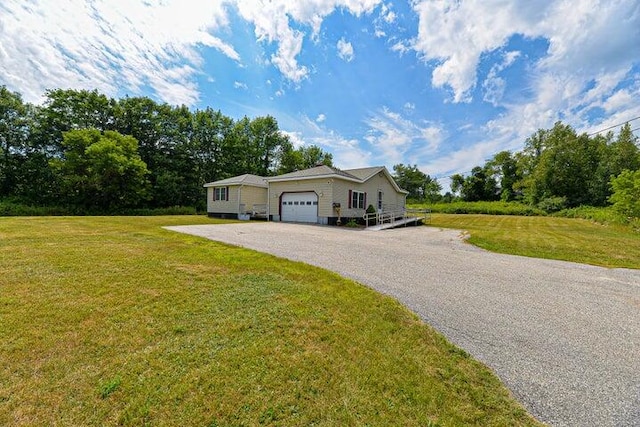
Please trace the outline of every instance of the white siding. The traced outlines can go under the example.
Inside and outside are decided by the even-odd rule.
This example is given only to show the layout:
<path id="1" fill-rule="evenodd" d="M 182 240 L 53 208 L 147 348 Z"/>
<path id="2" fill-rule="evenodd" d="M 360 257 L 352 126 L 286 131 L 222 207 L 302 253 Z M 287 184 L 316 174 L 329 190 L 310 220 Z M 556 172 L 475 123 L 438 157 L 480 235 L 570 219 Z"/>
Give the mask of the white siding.
<path id="1" fill-rule="evenodd" d="M 229 185 L 228 188 L 228 201 L 213 201 L 215 187 L 207 187 L 207 208 L 209 213 L 226 214 L 235 214 L 239 213 L 239 208 L 241 204 L 245 204 L 245 211 L 251 210 L 254 204 L 267 204 L 267 189 L 265 188 L 247 185 Z"/>
<path id="2" fill-rule="evenodd" d="M 240 203 L 245 205 L 245 211 L 249 212 L 254 210 L 254 205 L 266 205 L 267 201 L 267 196 L 268 192 L 267 188 L 245 185 L 241 188 L 241 194 Z"/>
<path id="3" fill-rule="evenodd" d="M 382 191 L 383 195 L 383 206 L 388 210 L 393 208 L 398 209 L 404 208 L 406 199 L 405 194 L 397 191 L 384 173 L 380 172 L 362 184 L 343 180 L 336 180 L 334 187 L 334 202 L 340 203 L 342 207 L 341 215 L 344 217 L 362 217 L 370 204 L 377 208 L 378 195 L 378 191 Z M 366 201 L 364 209 L 349 208 L 349 190 L 366 192 Z"/>
<path id="4" fill-rule="evenodd" d="M 322 224 L 324 218 L 337 215 L 333 212 L 332 203 L 332 179 L 323 179 L 314 179 L 279 182 L 271 182 L 270 185 L 269 211 L 275 221 L 279 221 L 280 197 L 282 193 L 305 192 L 315 192 L 318 196 L 318 215 Z"/>

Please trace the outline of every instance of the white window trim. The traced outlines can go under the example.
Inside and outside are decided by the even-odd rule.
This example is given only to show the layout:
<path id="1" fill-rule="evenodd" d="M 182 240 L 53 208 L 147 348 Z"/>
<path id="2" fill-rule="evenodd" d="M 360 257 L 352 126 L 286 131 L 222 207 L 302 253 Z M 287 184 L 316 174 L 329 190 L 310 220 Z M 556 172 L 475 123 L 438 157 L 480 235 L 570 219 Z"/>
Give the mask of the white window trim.
<path id="1" fill-rule="evenodd" d="M 351 203 L 352 209 L 365 209 L 365 192 L 361 191 L 353 190 L 352 193 L 352 199 Z"/>
<path id="2" fill-rule="evenodd" d="M 226 193 L 227 189 L 226 187 L 214 187 L 213 200 L 214 201 L 226 201 L 227 197 Z"/>

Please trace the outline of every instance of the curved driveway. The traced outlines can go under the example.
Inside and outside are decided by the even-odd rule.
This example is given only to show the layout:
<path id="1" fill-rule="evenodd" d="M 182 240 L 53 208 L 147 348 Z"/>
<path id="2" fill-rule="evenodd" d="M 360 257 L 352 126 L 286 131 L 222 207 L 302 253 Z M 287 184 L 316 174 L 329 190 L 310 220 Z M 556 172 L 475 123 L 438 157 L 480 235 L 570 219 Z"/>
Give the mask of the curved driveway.
<path id="1" fill-rule="evenodd" d="M 168 228 L 310 264 L 334 271 L 396 298 L 457 345 L 492 368 L 520 402 L 538 419 L 554 426 L 640 426 L 640 270 L 608 269 L 579 264 L 490 253 L 463 242 L 459 232 L 428 227 L 414 227 L 376 232 L 341 228 L 279 223 L 252 223 L 186 226 Z"/>

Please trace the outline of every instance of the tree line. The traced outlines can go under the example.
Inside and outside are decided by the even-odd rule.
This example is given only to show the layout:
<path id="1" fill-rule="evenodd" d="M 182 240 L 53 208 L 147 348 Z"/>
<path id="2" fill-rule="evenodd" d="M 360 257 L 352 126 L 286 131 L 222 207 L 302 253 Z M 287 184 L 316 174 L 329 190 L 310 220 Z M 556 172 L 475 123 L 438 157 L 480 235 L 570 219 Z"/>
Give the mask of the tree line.
<path id="1" fill-rule="evenodd" d="M 451 177 L 451 188 L 455 195 L 465 201 L 518 201 L 550 211 L 581 206 L 605 206 L 616 202 L 613 192 L 625 186 L 617 180 L 621 176 L 626 177 L 640 171 L 640 151 L 637 138 L 633 133 L 629 123 L 624 124 L 617 136 L 611 131 L 605 134 L 578 134 L 571 126 L 558 122 L 549 130 L 540 129 L 526 140 L 523 150 L 518 152 L 503 151 L 496 154 L 482 165 L 474 167 L 468 175 L 456 174 Z"/>
<path id="2" fill-rule="evenodd" d="M 36 206 L 63 206 L 77 212 L 116 212 L 123 209 L 186 206 L 204 209 L 206 201 L 202 184 L 246 173 L 267 176 L 303 169 L 320 163 L 332 166 L 332 155 L 315 146 L 294 147 L 287 135 L 280 131 L 276 119 L 270 116 L 234 120 L 211 108 L 191 110 L 185 106 L 173 106 L 144 97 L 110 98 L 96 91 L 55 89 L 46 91 L 43 104 L 36 105 L 24 102 L 20 94 L 0 85 L 0 199 Z"/>

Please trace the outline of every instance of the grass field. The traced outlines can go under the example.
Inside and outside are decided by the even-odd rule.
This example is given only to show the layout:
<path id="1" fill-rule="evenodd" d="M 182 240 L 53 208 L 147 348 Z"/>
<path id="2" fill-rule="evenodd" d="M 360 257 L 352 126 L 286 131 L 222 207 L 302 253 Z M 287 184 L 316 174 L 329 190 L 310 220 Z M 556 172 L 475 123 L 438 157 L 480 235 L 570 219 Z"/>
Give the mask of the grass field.
<path id="1" fill-rule="evenodd" d="M 164 230 L 160 226 L 214 222 L 204 217 L 96 217 L 0 218 L 0 425 L 123 426 L 376 425 L 430 426 L 481 425 L 536 425 L 489 370 L 449 343 L 397 302 L 329 272 L 255 252 Z"/>
<path id="2" fill-rule="evenodd" d="M 609 267 L 640 268 L 640 234 L 631 227 L 617 224 L 604 225 L 581 219 L 538 216 L 513 216 L 432 214 L 430 226 L 460 229 L 470 232 L 469 242 L 480 247 L 496 252 L 543 258 L 556 259 Z"/>

